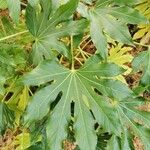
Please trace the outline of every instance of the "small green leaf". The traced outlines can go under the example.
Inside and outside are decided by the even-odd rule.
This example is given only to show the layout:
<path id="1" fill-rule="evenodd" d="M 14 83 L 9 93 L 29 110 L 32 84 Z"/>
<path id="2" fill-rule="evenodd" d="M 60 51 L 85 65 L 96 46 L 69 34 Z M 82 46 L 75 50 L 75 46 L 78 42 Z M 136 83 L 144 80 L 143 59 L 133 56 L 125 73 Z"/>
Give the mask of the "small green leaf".
<path id="1" fill-rule="evenodd" d="M 100 53 L 103 59 L 106 59 L 108 54 L 107 45 L 107 41 L 105 35 L 103 34 L 103 30 L 100 24 L 100 22 L 99 22 L 94 14 L 91 14 L 90 17 L 91 20 L 90 25 L 90 29 L 91 37 L 97 49 L 97 53 Z M 95 29 L 97 29 L 96 33 L 95 30 Z"/>
<path id="2" fill-rule="evenodd" d="M 149 23 L 149 21 L 145 18 L 147 17 L 145 17 L 136 10 L 132 8 L 125 6 L 122 7 L 114 7 L 113 9 L 113 7 L 108 10 L 108 12 L 109 14 L 114 16 L 122 21 L 125 21 L 132 24 L 137 24 L 144 23 L 142 24 Z"/>
<path id="3" fill-rule="evenodd" d="M 20 0 L 7 0 L 9 10 L 10 14 L 10 15 L 15 23 L 19 23 L 20 9 L 21 11 L 20 4 Z"/>
<path id="4" fill-rule="evenodd" d="M 141 83 L 145 85 L 150 85 L 150 50 L 145 51 L 140 53 L 138 53 L 140 54 L 136 57 L 134 59 L 132 63 L 132 64 L 134 71 L 143 70 L 143 75 L 141 79 Z"/>
<path id="5" fill-rule="evenodd" d="M 36 6 L 38 4 L 39 0 L 28 0 L 29 4 L 32 6 Z"/>
<path id="6" fill-rule="evenodd" d="M 126 25 L 120 23 L 116 20 L 108 16 L 109 17 L 105 17 L 101 16 L 102 21 L 105 27 L 105 29 L 104 29 L 110 36 L 112 38 L 122 43 L 127 43 L 125 44 L 133 45 L 131 36 L 130 35 L 129 31 Z"/>

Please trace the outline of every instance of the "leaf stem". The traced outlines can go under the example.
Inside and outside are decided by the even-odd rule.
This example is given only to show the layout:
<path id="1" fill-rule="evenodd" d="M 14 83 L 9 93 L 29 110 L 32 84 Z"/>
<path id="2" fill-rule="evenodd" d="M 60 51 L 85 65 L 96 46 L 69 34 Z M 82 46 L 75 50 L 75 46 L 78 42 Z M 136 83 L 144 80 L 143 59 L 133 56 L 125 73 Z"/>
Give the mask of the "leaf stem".
<path id="1" fill-rule="evenodd" d="M 71 70 L 74 70 L 74 53 L 73 40 L 73 36 L 71 36 Z"/>
<path id="2" fill-rule="evenodd" d="M 142 44 L 134 41 L 135 44 L 141 46 L 145 47 L 149 47 L 149 45 Z"/>
<path id="3" fill-rule="evenodd" d="M 25 31 L 19 32 L 15 34 L 11 35 L 1 38 L 0 37 L 0 42 L 11 38 L 15 37 L 19 35 L 24 34 L 30 31 L 26 30 Z"/>
<path id="4" fill-rule="evenodd" d="M 26 7 L 27 7 L 27 4 L 23 3 L 25 2 L 20 2 L 22 3 L 20 4 Z"/>

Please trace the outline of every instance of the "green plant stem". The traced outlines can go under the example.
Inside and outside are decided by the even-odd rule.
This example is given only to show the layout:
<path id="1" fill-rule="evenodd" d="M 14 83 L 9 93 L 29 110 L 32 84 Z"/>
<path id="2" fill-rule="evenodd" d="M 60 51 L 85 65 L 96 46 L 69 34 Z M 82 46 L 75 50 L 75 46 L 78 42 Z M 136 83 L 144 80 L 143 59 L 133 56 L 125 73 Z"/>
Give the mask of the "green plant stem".
<path id="1" fill-rule="evenodd" d="M 26 33 L 30 31 L 26 30 L 25 31 L 19 32 L 15 34 L 11 35 L 1 38 L 0 37 L 0 42 L 11 38 L 15 37 L 19 35 L 25 34 Z"/>
<path id="2" fill-rule="evenodd" d="M 149 47 L 149 45 L 142 44 L 137 42 L 134 42 L 135 44 L 141 46 L 145 47 Z"/>
<path id="3" fill-rule="evenodd" d="M 26 7 L 27 7 L 27 4 L 23 3 L 25 2 L 20 2 L 22 3 L 20 4 Z"/>
<path id="4" fill-rule="evenodd" d="M 85 36 L 85 37 L 81 42 L 79 45 L 82 45 L 84 41 L 85 41 L 91 36 L 89 35 Z"/>
<path id="5" fill-rule="evenodd" d="M 71 36 L 71 70 L 74 70 L 74 54 L 73 41 L 73 36 Z"/>

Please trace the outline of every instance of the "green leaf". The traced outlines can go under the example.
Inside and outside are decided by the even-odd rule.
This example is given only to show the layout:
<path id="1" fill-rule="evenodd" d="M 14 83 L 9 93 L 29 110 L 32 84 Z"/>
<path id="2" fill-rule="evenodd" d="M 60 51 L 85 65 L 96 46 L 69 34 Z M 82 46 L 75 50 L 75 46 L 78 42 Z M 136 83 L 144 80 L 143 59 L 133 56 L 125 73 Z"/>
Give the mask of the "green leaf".
<path id="1" fill-rule="evenodd" d="M 19 17 L 21 8 L 20 7 L 20 0 L 7 0 L 9 11 L 10 15 L 15 23 L 19 23 Z"/>
<path id="2" fill-rule="evenodd" d="M 118 137 L 114 136 L 112 136 L 110 140 L 109 140 L 107 145 L 106 150 L 122 150 L 120 148 L 119 141 Z"/>
<path id="3" fill-rule="evenodd" d="M 124 150 L 128 150 L 126 149 L 131 150 L 133 146 L 132 142 L 131 135 L 130 136 L 128 132 L 130 131 L 124 131 L 123 135 L 122 133 L 121 142 L 121 149 Z"/>
<path id="4" fill-rule="evenodd" d="M 0 95 L 4 95 L 5 91 L 4 84 L 6 80 L 4 76 L 0 75 Z"/>
<path id="5" fill-rule="evenodd" d="M 110 140 L 109 140 L 107 145 L 106 150 L 131 150 L 133 146 L 131 138 L 129 138 L 128 131 L 124 131 L 121 137 L 120 138 L 114 135 L 112 136 Z"/>
<path id="6" fill-rule="evenodd" d="M 102 21 L 105 27 L 105 31 L 107 32 L 110 37 L 122 43 L 126 43 L 127 44 L 132 45 L 132 37 L 131 39 L 130 34 L 126 25 L 122 24 L 118 22 L 114 19 L 110 17 L 105 17 L 101 16 Z"/>
<path id="7" fill-rule="evenodd" d="M 71 0 L 65 4 L 59 7 L 54 14 L 51 14 L 52 9 L 51 6 L 51 1 L 44 0 L 40 3 L 43 10 L 44 11 L 39 12 L 38 16 L 35 9 L 32 6 L 28 5 L 26 14 L 27 24 L 28 28 L 35 38 L 35 42 L 33 46 L 33 51 L 32 53 L 33 57 L 33 61 L 36 65 L 37 64 L 43 60 L 44 58 L 49 59 L 53 50 L 57 50 L 58 52 L 63 54 L 68 57 L 68 51 L 64 44 L 60 42 L 60 38 L 65 37 L 69 35 L 74 35 L 81 34 L 81 32 L 85 31 L 83 30 L 87 25 L 87 21 L 83 20 L 75 21 L 70 21 L 67 23 L 65 23 L 74 12 L 75 11 L 78 4 L 78 0 Z"/>
<path id="8" fill-rule="evenodd" d="M 7 1 L 5 0 L 0 0 L 0 9 L 6 9 L 7 7 Z"/>
<path id="9" fill-rule="evenodd" d="M 107 42 L 106 38 L 103 33 L 103 30 L 101 26 L 99 21 L 97 19 L 95 15 L 91 13 L 91 14 L 90 18 L 91 16 L 90 29 L 91 37 L 97 49 L 97 52 L 101 54 L 102 58 L 106 59 L 108 54 L 107 46 Z M 95 30 L 95 29 L 97 29 L 96 33 Z"/>
<path id="10" fill-rule="evenodd" d="M 112 0 L 106 0 L 108 1 L 104 0 L 97 0 L 95 6 L 98 7 L 103 7 L 107 6 L 113 2 Z"/>
<path id="11" fill-rule="evenodd" d="M 29 4 L 34 7 L 35 6 L 38 4 L 39 0 L 28 0 Z"/>
<path id="12" fill-rule="evenodd" d="M 150 137 L 150 130 L 147 128 L 145 128 L 141 126 L 136 126 L 135 130 L 139 131 L 138 132 L 138 135 L 144 145 L 145 150 L 149 150 L 150 149 L 150 145 L 149 141 Z"/>
<path id="13" fill-rule="evenodd" d="M 123 0 L 114 0 L 115 3 L 121 5 L 133 5 L 134 3 L 134 5 L 139 3 L 140 2 L 142 1 L 138 0 L 127 0 L 129 1 Z"/>
<path id="14" fill-rule="evenodd" d="M 77 10 L 80 14 L 82 17 L 90 19 L 89 18 L 89 14 L 88 7 L 82 3 L 80 1 L 77 8 Z"/>
<path id="15" fill-rule="evenodd" d="M 10 84 L 14 82 L 15 75 L 16 76 L 18 76 L 18 72 L 20 72 L 20 70 L 24 69 L 25 63 L 26 65 L 25 56 L 23 50 L 19 45 L 12 44 L 1 43 L 0 46 L 0 95 L 4 95 L 4 92 L 5 94 L 7 88 Z M 3 86 L 6 85 L 8 86 Z"/>
<path id="16" fill-rule="evenodd" d="M 68 136 L 65 129 L 71 116 L 70 111 L 70 105 L 73 100 L 75 103 L 75 122 L 74 127 L 76 132 L 75 136 L 78 144 L 81 149 L 94 150 L 96 145 L 96 134 L 94 130 L 94 121 L 89 110 L 92 110 L 98 123 L 102 125 L 104 129 L 110 132 L 116 133 L 118 136 L 120 133 L 120 128 L 119 119 L 116 113 L 113 109 L 110 104 L 104 97 L 100 96 L 95 92 L 95 88 L 99 90 L 103 94 L 106 96 L 121 97 L 125 98 L 133 94 L 127 87 L 120 82 L 115 82 L 117 81 L 103 79 L 99 80 L 95 78 L 95 75 L 100 76 L 114 76 L 119 74 L 125 71 L 113 64 L 108 64 L 102 63 L 96 64 L 98 65 L 93 64 L 94 58 L 91 58 L 81 69 L 77 70 L 70 70 L 61 66 L 55 61 L 47 61 L 38 66 L 37 68 L 23 78 L 25 84 L 33 85 L 37 85 L 45 83 L 51 81 L 53 81 L 51 85 L 47 86 L 36 93 L 31 102 L 27 110 L 27 114 L 25 117 L 26 123 L 30 124 L 31 123 L 37 120 L 41 120 L 50 110 L 50 105 L 56 98 L 59 93 L 62 92 L 62 95 L 60 100 L 52 112 L 47 125 L 47 132 L 49 143 L 50 148 L 55 149 L 60 149 L 61 142 Z M 107 74 L 108 69 L 111 73 Z M 118 87 L 121 83 L 122 88 Z"/>
<path id="17" fill-rule="evenodd" d="M 141 138 L 142 142 L 143 143 L 146 150 L 148 150 L 150 147 L 150 145 L 148 141 L 149 139 L 148 137 L 144 135 L 144 131 L 141 130 L 136 123 L 142 122 L 143 127 L 144 125 L 143 130 L 148 130 L 150 127 L 150 114 L 149 112 L 141 111 L 137 108 L 141 105 L 142 105 L 146 104 L 144 100 L 136 99 L 133 100 L 129 99 L 130 100 L 125 100 L 125 101 L 119 104 L 118 105 L 118 112 L 120 115 L 120 119 L 122 126 L 124 123 L 127 127 L 128 125 L 133 132 L 134 130 L 134 135 L 135 135 Z"/>
<path id="18" fill-rule="evenodd" d="M 90 20 L 90 33 L 92 40 L 95 45 L 97 49 L 97 52 L 98 54 L 99 52 L 103 59 L 106 59 L 108 54 L 107 47 L 107 40 L 106 35 L 108 35 L 113 39 L 119 42 L 133 46 L 133 42 L 127 26 L 127 23 L 133 23 L 131 24 L 142 23 L 148 23 L 148 20 L 136 10 L 130 7 L 125 6 L 121 6 L 115 5 L 117 6 L 109 5 L 112 4 L 112 1 L 97 1 L 95 6 L 91 8 L 89 8 L 83 4 L 79 2 L 79 6 L 77 10 L 81 15 L 89 20 Z M 96 32 L 95 30 L 96 28 Z"/>
<path id="19" fill-rule="evenodd" d="M 150 48 L 149 50 L 139 53 L 140 54 L 136 57 L 134 59 L 132 63 L 132 64 L 134 71 L 142 70 L 143 71 L 143 75 L 141 79 L 141 83 L 145 85 L 150 85 Z"/>
<path id="20" fill-rule="evenodd" d="M 1 102 L 0 103 L 0 133 L 1 135 L 3 131 L 7 128 L 9 128 L 13 126 L 14 116 L 13 111 L 9 109 L 7 105 L 5 103 Z"/>
<path id="21" fill-rule="evenodd" d="M 68 2 L 70 0 L 62 0 L 64 1 L 60 0 L 52 0 L 52 4 L 53 12 L 54 12 L 62 5 Z"/>
<path id="22" fill-rule="evenodd" d="M 1 17 L 0 20 L 1 21 L 0 28 L 0 38 L 2 38 L 10 35 L 15 34 L 16 31 L 13 24 L 8 17 Z"/>
<path id="23" fill-rule="evenodd" d="M 121 20 L 121 21 L 125 21 L 132 24 L 148 23 L 148 20 L 141 14 L 136 10 L 132 8 L 125 6 L 121 7 L 114 7 L 113 9 L 113 7 L 106 11 L 108 11 L 108 14 L 112 15 Z"/>

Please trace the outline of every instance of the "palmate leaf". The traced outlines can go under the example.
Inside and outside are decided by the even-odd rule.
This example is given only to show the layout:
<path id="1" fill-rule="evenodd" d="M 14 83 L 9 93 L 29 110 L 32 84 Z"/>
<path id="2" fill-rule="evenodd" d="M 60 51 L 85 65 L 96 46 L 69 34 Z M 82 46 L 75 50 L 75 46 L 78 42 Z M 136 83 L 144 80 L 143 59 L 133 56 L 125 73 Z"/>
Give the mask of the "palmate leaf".
<path id="1" fill-rule="evenodd" d="M 80 4 L 78 8 L 78 12 L 84 17 L 89 19 L 90 21 L 90 34 L 93 41 L 97 49 L 97 52 L 100 53 L 103 58 L 106 59 L 107 55 L 107 43 L 106 39 L 105 34 L 107 34 L 112 38 L 122 43 L 133 45 L 132 43 L 132 39 L 126 25 L 128 23 L 134 24 L 143 22 L 148 23 L 148 22 L 144 16 L 139 13 L 138 12 L 138 11 L 130 7 L 124 6 L 116 6 L 111 7 L 111 5 L 112 1 L 97 1 L 97 2 L 94 8 L 92 6 L 92 9 L 88 9 L 88 7 L 81 3 Z M 95 29 L 97 29 L 97 32 L 95 32 Z"/>
<path id="2" fill-rule="evenodd" d="M 112 77 L 117 75 L 123 72 L 121 68 L 114 64 L 110 63 L 96 63 L 95 57 L 89 60 L 85 65 L 78 70 L 70 70 L 65 68 L 59 64 L 55 61 L 48 61 L 44 62 L 35 69 L 30 73 L 23 78 L 24 83 L 30 85 L 39 85 L 51 81 L 52 83 L 48 86 L 42 89 L 34 95 L 32 100 L 27 109 L 27 113 L 25 117 L 25 122 L 29 125 L 35 121 L 40 120 L 50 111 L 50 105 L 56 98 L 61 91 L 62 95 L 60 100 L 52 112 L 47 123 L 47 133 L 49 146 L 52 150 L 55 149 L 61 149 L 61 143 L 67 136 L 66 127 L 71 117 L 70 105 L 73 100 L 75 103 L 74 113 L 75 119 L 74 127 L 75 131 L 75 137 L 78 144 L 81 150 L 94 150 L 96 147 L 97 139 L 96 134 L 94 130 L 94 125 L 95 121 L 91 114 L 89 110 L 93 110 L 92 111 L 97 122 L 103 127 L 105 131 L 112 133 L 120 137 L 123 128 L 127 127 L 121 125 L 127 117 L 129 121 L 134 121 L 135 118 L 139 118 L 145 122 L 143 123 L 150 124 L 149 117 L 146 113 L 143 116 L 140 111 L 137 110 L 133 107 L 139 106 L 141 102 L 134 100 L 132 103 L 132 100 L 128 100 L 128 96 L 132 98 L 134 94 L 130 89 L 120 82 L 118 81 L 100 78 L 99 80 L 97 77 Z M 103 96 L 98 95 L 95 89 L 97 89 Z M 126 121 L 128 124 L 130 123 Z"/>
<path id="3" fill-rule="evenodd" d="M 78 143 L 81 149 L 85 149 L 90 150 L 95 148 L 96 144 L 96 135 L 94 132 L 94 121 L 89 111 L 88 105 L 96 114 L 96 118 L 110 131 L 114 128 L 114 132 L 118 133 L 119 129 L 119 126 L 114 127 L 115 121 L 109 122 L 109 120 L 114 120 L 109 114 L 112 112 L 115 116 L 115 114 L 109 105 L 106 104 L 105 101 L 99 101 L 99 98 L 93 90 L 91 86 L 95 87 L 97 83 L 97 79 L 93 78 L 95 74 L 102 76 L 113 76 L 118 74 L 122 72 L 122 69 L 113 64 L 100 64 L 94 65 L 90 64 L 86 66 L 79 70 L 69 70 L 63 67 L 54 61 L 50 62 L 45 62 L 30 74 L 24 78 L 25 83 L 35 84 L 33 85 L 44 83 L 48 81 L 55 80 L 55 81 L 52 85 L 48 86 L 37 93 L 30 104 L 27 111 L 27 115 L 25 118 L 27 122 L 31 122 L 35 120 L 41 119 L 48 113 L 49 109 L 49 103 L 53 101 L 62 90 L 63 95 L 60 101 L 54 110 L 47 125 L 47 133 L 49 141 L 49 144 L 52 149 L 60 149 L 61 142 L 66 138 L 67 134 L 64 125 L 65 127 L 70 118 L 70 104 L 73 100 L 75 103 L 75 112 L 76 124 L 75 122 L 76 138 Z M 106 84 L 105 80 L 98 84 L 102 87 L 104 92 L 109 90 L 112 88 L 108 89 L 102 84 Z M 85 76 L 89 74 L 89 73 L 93 76 Z M 51 69 L 55 66 L 55 70 Z M 112 82 L 114 81 L 107 81 L 108 83 Z M 101 108 L 100 105 L 101 104 L 104 108 Z M 122 94 L 123 98 L 126 95 Z M 34 78 L 31 82 L 29 81 Z M 129 90 L 125 88 L 124 90 Z M 96 100 L 93 98 L 96 97 Z M 108 111 L 104 111 L 107 109 Z"/>
<path id="4" fill-rule="evenodd" d="M 41 12 L 37 13 L 35 8 L 28 4 L 26 11 L 26 19 L 29 30 L 35 38 L 35 42 L 33 46 L 33 54 L 32 52 L 33 57 L 33 61 L 36 65 L 37 64 L 43 60 L 45 58 L 50 58 L 51 53 L 52 53 L 51 49 L 56 50 L 61 53 L 62 53 L 66 56 L 68 55 L 68 51 L 64 44 L 59 41 L 61 37 L 64 37 L 70 35 L 74 35 L 79 34 L 84 31 L 83 29 L 87 26 L 87 22 L 84 20 L 74 21 L 70 21 L 66 24 L 64 21 L 68 20 L 70 16 L 74 13 L 78 4 L 78 0 L 71 0 L 57 9 L 55 13 L 50 14 L 53 10 L 51 7 L 52 1 L 50 0 L 42 0 L 40 1 L 41 9 L 42 7 Z"/>

